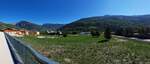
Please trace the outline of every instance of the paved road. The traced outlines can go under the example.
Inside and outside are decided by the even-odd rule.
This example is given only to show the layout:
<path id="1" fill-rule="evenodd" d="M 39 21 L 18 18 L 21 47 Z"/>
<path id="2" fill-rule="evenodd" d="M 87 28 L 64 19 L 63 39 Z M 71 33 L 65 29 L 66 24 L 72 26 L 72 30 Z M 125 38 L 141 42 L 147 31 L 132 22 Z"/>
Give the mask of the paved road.
<path id="1" fill-rule="evenodd" d="M 9 48 L 8 49 L 8 44 L 7 44 L 5 36 L 3 32 L 0 32 L 0 64 L 14 64 L 12 58 Z"/>

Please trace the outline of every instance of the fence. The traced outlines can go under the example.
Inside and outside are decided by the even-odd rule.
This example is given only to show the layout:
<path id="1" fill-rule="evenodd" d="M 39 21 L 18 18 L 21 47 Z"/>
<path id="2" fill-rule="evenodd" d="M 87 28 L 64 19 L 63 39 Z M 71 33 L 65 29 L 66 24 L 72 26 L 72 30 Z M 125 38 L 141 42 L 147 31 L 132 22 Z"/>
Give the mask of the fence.
<path id="1" fill-rule="evenodd" d="M 23 41 L 19 40 L 18 39 L 11 36 L 5 33 L 5 36 L 7 40 L 10 50 L 12 54 L 13 58 L 15 64 L 60 64 L 56 62 L 52 60 L 51 60 L 46 57 L 42 55 L 38 52 L 37 52 L 29 45 L 24 44 Z"/>

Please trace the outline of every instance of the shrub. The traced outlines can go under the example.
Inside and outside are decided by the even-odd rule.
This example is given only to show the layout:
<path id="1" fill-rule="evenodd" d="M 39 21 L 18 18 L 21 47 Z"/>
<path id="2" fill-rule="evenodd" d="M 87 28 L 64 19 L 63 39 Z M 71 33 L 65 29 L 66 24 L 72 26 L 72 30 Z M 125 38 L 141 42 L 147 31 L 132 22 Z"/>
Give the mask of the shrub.
<path id="1" fill-rule="evenodd" d="M 67 34 L 65 33 L 64 32 L 63 37 L 67 37 Z"/>
<path id="2" fill-rule="evenodd" d="M 100 35 L 101 34 L 97 31 L 91 31 L 92 38 L 93 37 L 99 37 Z"/>

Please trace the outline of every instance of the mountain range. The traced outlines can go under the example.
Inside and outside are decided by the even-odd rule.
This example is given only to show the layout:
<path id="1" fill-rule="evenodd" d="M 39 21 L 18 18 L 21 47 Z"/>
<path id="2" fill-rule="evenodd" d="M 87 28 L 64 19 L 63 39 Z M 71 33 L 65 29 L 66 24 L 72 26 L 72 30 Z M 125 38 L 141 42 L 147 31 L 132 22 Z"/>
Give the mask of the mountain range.
<path id="1" fill-rule="evenodd" d="M 26 21 L 19 21 L 21 22 L 17 22 L 14 26 L 13 24 L 9 24 L 1 22 L 0 23 L 0 28 L 1 30 L 6 28 L 10 28 L 23 29 L 34 31 L 41 31 L 52 30 L 56 30 L 63 26 L 65 24 L 54 24 L 46 23 L 42 25 L 40 25 Z"/>
<path id="2" fill-rule="evenodd" d="M 0 22 L 0 30 L 2 30 L 6 28 L 14 28 L 19 29 L 19 27 L 16 27 L 16 26 L 12 24 L 8 24 L 6 23 Z"/>
<path id="3" fill-rule="evenodd" d="M 102 31 L 106 28 L 105 27 L 109 26 L 113 31 L 117 30 L 118 28 L 125 27 L 132 27 L 136 28 L 141 26 L 145 26 L 150 27 L 150 15 L 136 15 L 132 16 L 116 15 L 107 15 L 103 16 L 98 16 L 94 17 L 82 18 L 78 20 L 71 22 L 73 23 L 65 24 L 53 24 L 47 23 L 40 25 L 33 23 L 32 23 L 28 21 L 22 21 L 18 22 L 14 25 L 15 24 L 9 24 L 1 22 L 0 23 L 0 29 L 9 28 L 23 29 L 32 30 L 40 31 L 53 30 L 71 31 L 88 31 L 92 29 L 96 29 Z"/>
<path id="4" fill-rule="evenodd" d="M 149 28 L 150 24 L 150 15 L 140 15 L 132 16 L 116 15 L 107 15 L 103 16 L 99 16 L 93 17 L 83 18 L 73 22 L 69 24 L 67 24 L 61 28 L 61 30 L 66 31 L 88 31 L 92 29 L 96 29 L 102 31 L 106 28 L 105 27 L 109 26 L 112 30 L 112 31 L 116 31 L 118 28 L 125 27 L 132 27 L 137 28 L 141 26 L 148 26 Z"/>

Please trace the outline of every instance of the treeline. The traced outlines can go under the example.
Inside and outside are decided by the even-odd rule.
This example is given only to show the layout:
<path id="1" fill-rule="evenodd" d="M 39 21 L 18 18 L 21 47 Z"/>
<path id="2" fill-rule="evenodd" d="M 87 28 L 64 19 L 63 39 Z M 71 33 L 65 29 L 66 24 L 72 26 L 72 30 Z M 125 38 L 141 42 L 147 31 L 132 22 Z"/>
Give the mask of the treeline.
<path id="1" fill-rule="evenodd" d="M 115 31 L 115 35 L 118 35 L 128 37 L 134 37 L 142 39 L 149 39 L 150 37 L 150 27 L 143 26 L 139 26 L 139 27 L 134 28 L 136 27 L 128 27 L 120 28 Z"/>
<path id="2" fill-rule="evenodd" d="M 110 27 L 106 27 L 104 31 L 105 32 L 100 32 L 100 31 L 96 29 L 92 29 L 88 32 L 85 32 L 84 36 L 85 35 L 90 35 L 94 38 L 96 38 L 100 37 L 101 34 L 105 34 L 102 36 L 106 39 L 104 40 L 107 41 L 111 39 L 111 33 L 112 35 L 111 28 Z M 46 32 L 41 32 L 41 35 L 45 35 L 54 36 L 55 35 L 56 36 L 60 36 L 67 37 L 69 35 L 67 34 L 74 35 L 80 35 L 78 34 L 82 35 L 84 35 L 80 33 L 82 32 L 76 32 L 74 31 L 70 32 L 66 32 L 58 31 L 50 32 L 44 31 Z"/>

